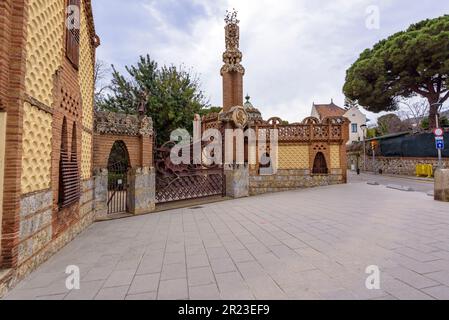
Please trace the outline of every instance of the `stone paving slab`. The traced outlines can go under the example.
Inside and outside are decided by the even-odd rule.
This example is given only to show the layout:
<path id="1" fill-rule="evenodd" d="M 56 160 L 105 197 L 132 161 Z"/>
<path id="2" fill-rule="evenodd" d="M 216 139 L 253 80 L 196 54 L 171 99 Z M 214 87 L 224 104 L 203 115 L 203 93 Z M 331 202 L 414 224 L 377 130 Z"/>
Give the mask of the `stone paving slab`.
<path id="1" fill-rule="evenodd" d="M 338 300 L 357 299 L 449 299 L 449 204 L 434 201 L 423 193 L 407 193 L 380 186 L 372 187 L 362 181 L 344 185 L 285 192 L 204 205 L 196 209 L 178 209 L 119 220 L 97 223 L 93 225 L 34 272 L 7 295 L 5 299 L 73 300 L 82 299 L 152 300 L 157 299 L 334 299 Z M 67 265 L 78 265 L 81 272 L 81 290 L 68 291 L 65 285 Z M 380 268 L 380 290 L 368 290 L 365 284 L 367 277 L 366 268 L 373 265 Z"/>

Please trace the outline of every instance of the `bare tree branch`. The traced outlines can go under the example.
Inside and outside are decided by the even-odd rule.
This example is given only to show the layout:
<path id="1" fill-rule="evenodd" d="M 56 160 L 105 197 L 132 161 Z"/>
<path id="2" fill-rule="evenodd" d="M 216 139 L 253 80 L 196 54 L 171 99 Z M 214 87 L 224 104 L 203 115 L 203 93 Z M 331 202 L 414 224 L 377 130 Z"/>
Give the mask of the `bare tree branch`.
<path id="1" fill-rule="evenodd" d="M 420 127 L 421 121 L 428 115 L 429 109 L 429 102 L 425 99 L 420 99 L 419 100 L 413 99 L 403 99 L 397 102 L 401 106 L 400 110 L 397 115 L 406 120 L 413 126 L 416 127 Z"/>
<path id="2" fill-rule="evenodd" d="M 111 74 L 111 70 L 103 60 L 97 59 L 94 70 L 94 78 L 95 94 L 94 92 L 95 98 L 94 102 L 95 106 L 95 108 L 97 111 L 99 102 L 102 101 L 102 100 L 104 96 L 104 92 L 108 90 L 110 88 L 109 84 L 104 83 L 109 79 L 107 79 L 109 74 Z"/>

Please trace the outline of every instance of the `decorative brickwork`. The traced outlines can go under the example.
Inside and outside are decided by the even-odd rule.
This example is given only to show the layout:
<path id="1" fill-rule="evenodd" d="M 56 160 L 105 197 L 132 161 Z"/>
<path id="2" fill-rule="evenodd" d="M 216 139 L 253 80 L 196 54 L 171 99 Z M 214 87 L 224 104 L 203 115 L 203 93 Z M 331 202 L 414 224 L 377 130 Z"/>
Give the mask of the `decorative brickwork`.
<path id="1" fill-rule="evenodd" d="M 223 60 L 224 64 L 221 70 L 221 74 L 223 78 L 223 111 L 225 112 L 229 111 L 232 107 L 239 106 L 243 106 L 243 78 L 245 71 L 244 67 L 241 64 L 242 58 L 242 54 L 239 49 L 240 31 L 238 24 L 237 16 L 237 12 L 228 13 L 225 20 L 226 24 L 225 29 L 225 36 L 226 50 L 223 55 Z"/>
<path id="2" fill-rule="evenodd" d="M 100 43 L 95 34 L 90 0 L 82 0 L 82 44 L 80 65 L 82 72 L 78 72 L 66 59 L 64 52 L 66 0 L 1 0 L 0 8 L 0 111 L 7 111 L 5 166 L 2 219 L 0 268 L 13 268 L 12 272 L 6 276 L 1 275 L 0 292 L 12 285 L 47 259 L 93 221 L 93 182 L 91 178 L 92 150 L 93 74 L 96 45 Z M 58 206 L 59 168 L 63 118 L 67 122 L 66 149 L 79 172 L 83 161 L 83 179 L 79 201 L 61 211 Z M 71 137 L 74 131 L 77 137 Z"/>
<path id="3" fill-rule="evenodd" d="M 17 266 L 20 219 L 19 213 L 21 189 L 22 147 L 23 107 L 23 100 L 25 89 L 25 77 L 26 57 L 25 50 L 27 29 L 26 24 L 28 13 L 27 0 L 1 0 L 0 5 L 0 92 L 0 104 L 2 109 L 7 109 L 6 145 L 4 182 L 3 207 L 1 253 L 0 267 L 13 268 Z"/>
<path id="4" fill-rule="evenodd" d="M 279 169 L 310 169 L 309 160 L 309 146 L 303 145 L 281 145 L 278 149 L 278 165 Z"/>
<path id="5" fill-rule="evenodd" d="M 110 112 L 97 112 L 95 115 L 95 132 L 104 135 L 110 134 L 111 135 L 140 136 L 153 136 L 153 123 L 151 118 L 145 116 L 141 119 L 134 115 L 130 115 Z"/>
<path id="6" fill-rule="evenodd" d="M 86 15 L 86 10 L 85 6 L 81 6 L 80 36 L 80 54 L 79 75 L 83 80 L 80 84 L 83 107 L 83 126 L 89 130 L 93 130 L 93 112 L 92 108 L 94 104 L 94 76 L 95 54 L 95 48 L 90 30 L 89 29 L 88 18 Z"/>
<path id="7" fill-rule="evenodd" d="M 70 158 L 75 148 L 77 156 L 82 154 L 81 144 L 82 138 L 82 131 L 80 127 L 82 122 L 81 94 L 78 80 L 78 72 L 64 56 L 62 66 L 55 75 L 54 80 L 54 93 L 52 143 L 52 189 L 54 194 L 53 199 L 53 236 L 57 236 L 78 220 L 79 205 L 76 203 L 71 206 L 60 209 L 59 199 L 60 191 L 62 187 L 60 177 L 61 172 L 60 168 L 62 139 L 63 135 L 63 122 L 65 118 L 67 125 L 65 141 L 66 146 L 65 150 L 69 153 Z M 81 169 L 81 161 L 78 161 L 78 173 Z M 72 136 L 72 132 L 76 132 L 77 136 L 74 140 Z M 77 142 L 77 146 L 72 146 L 72 142 Z M 74 126 L 78 126 L 76 130 L 72 130 Z"/>
<path id="8" fill-rule="evenodd" d="M 152 138 L 145 138 L 129 136 L 115 135 L 102 135 L 95 133 L 94 136 L 94 141 L 93 164 L 94 168 L 107 168 L 108 160 L 113 144 L 117 141 L 123 141 L 125 144 L 128 150 L 130 158 L 130 163 L 132 167 L 151 167 L 153 159 L 152 152 Z M 143 155 L 142 151 L 142 140 L 145 140 L 145 144 L 150 145 Z"/>
<path id="9" fill-rule="evenodd" d="M 113 146 L 116 141 L 123 141 L 125 144 L 129 153 L 130 163 L 133 168 L 144 167 L 148 168 L 153 166 L 153 123 L 151 118 L 147 117 L 140 118 L 132 115 L 127 115 L 109 112 L 99 112 L 95 114 L 94 129 L 94 157 L 93 164 L 94 168 L 106 168 L 108 163 L 109 155 Z"/>
<path id="10" fill-rule="evenodd" d="M 92 141 L 92 134 L 87 132 L 83 130 L 82 135 L 82 144 L 81 165 L 81 176 L 83 180 L 84 180 L 88 179 L 92 177 L 92 146 L 93 148 Z"/>
<path id="11" fill-rule="evenodd" d="M 29 15 L 28 19 L 27 28 L 28 32 L 26 50 L 27 59 L 26 74 L 26 92 L 33 97 L 48 106 L 52 106 L 53 100 L 52 92 L 53 86 L 53 75 L 60 65 L 63 54 L 63 49 L 62 45 L 64 34 L 65 12 L 65 1 L 32 0 L 28 0 Z"/>
<path id="12" fill-rule="evenodd" d="M 302 123 L 286 125 L 282 125 L 282 120 L 278 118 L 273 118 L 253 126 L 257 136 L 266 134 L 267 151 L 271 150 L 270 134 L 273 130 L 278 129 L 278 171 L 272 175 L 260 175 L 260 164 L 251 167 L 250 174 L 250 194 L 252 195 L 270 192 L 284 191 L 298 188 L 319 186 L 346 182 L 346 170 L 340 166 L 346 163 L 345 145 L 348 138 L 348 121 L 342 117 L 328 118 L 322 121 L 311 117 L 305 119 Z M 254 158 L 254 150 L 249 148 L 250 158 Z M 314 168 L 318 163 L 319 167 Z"/>
<path id="13" fill-rule="evenodd" d="M 26 102 L 24 106 L 23 131 L 22 173 L 21 184 L 22 194 L 25 194 L 50 188 L 51 180 L 51 154 L 52 148 L 51 144 L 52 134 L 52 115 L 40 110 Z"/>
<path id="14" fill-rule="evenodd" d="M 94 154 L 93 165 L 95 173 L 95 208 L 97 220 L 104 218 L 109 214 L 126 212 L 134 214 L 142 214 L 154 211 L 156 202 L 155 196 L 156 192 L 155 179 L 156 175 L 153 165 L 153 123 L 151 118 L 144 116 L 137 116 L 106 112 L 97 112 L 94 118 Z"/>
<path id="15" fill-rule="evenodd" d="M 330 148 L 330 168 L 333 169 L 339 169 L 341 168 L 340 155 L 340 148 L 344 148 L 344 146 L 335 145 L 331 145 Z"/>

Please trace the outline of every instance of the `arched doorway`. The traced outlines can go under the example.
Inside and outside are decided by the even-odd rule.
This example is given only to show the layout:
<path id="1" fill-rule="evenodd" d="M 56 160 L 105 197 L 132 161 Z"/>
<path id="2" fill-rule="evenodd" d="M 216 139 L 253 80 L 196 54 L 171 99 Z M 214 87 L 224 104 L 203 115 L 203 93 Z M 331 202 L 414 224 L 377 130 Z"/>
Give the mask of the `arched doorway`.
<path id="1" fill-rule="evenodd" d="M 127 213 L 129 208 L 128 203 L 128 171 L 131 166 L 129 158 L 129 154 L 126 145 L 123 141 L 116 141 L 112 146 L 108 161 L 108 214 L 123 213 Z"/>
<path id="2" fill-rule="evenodd" d="M 313 169 L 312 173 L 315 174 L 328 174 L 328 168 L 326 163 L 326 159 L 323 153 L 322 152 L 318 152 L 315 157 L 314 163 L 313 165 Z"/>

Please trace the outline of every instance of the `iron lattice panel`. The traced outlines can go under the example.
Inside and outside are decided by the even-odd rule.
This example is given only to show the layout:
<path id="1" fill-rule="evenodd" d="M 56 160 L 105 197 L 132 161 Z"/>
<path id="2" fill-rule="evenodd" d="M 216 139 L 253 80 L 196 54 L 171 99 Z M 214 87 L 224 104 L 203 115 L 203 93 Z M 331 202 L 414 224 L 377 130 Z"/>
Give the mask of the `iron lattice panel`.
<path id="1" fill-rule="evenodd" d="M 176 176 L 166 176 L 158 175 L 156 185 L 156 203 L 162 203 L 191 199 L 213 196 L 222 196 L 224 193 L 224 182 L 223 173 L 216 170 L 200 170 L 203 172 L 196 172 L 188 175 Z"/>

